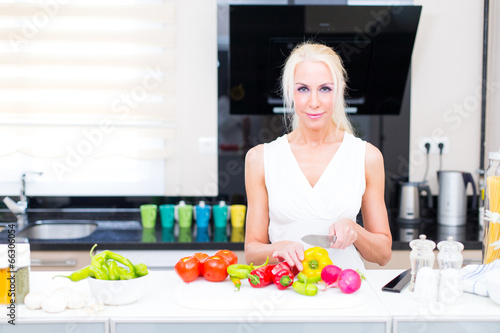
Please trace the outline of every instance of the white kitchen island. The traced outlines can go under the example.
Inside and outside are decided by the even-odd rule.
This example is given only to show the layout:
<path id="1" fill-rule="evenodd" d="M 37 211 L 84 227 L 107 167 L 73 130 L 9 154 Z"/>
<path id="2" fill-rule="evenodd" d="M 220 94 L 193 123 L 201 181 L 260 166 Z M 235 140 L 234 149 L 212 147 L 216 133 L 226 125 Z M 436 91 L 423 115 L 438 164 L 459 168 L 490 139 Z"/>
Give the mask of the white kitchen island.
<path id="1" fill-rule="evenodd" d="M 357 293 L 350 295 L 343 294 L 333 288 L 313 297 L 302 296 L 289 289 L 280 292 L 274 285 L 259 289 L 251 288 L 247 281 L 242 281 L 241 291 L 237 292 L 229 280 L 218 283 L 210 283 L 201 278 L 189 284 L 185 284 L 171 271 L 152 271 L 145 296 L 135 303 L 121 306 L 105 306 L 103 310 L 94 313 L 87 310 L 68 310 L 54 315 L 38 310 L 29 310 L 23 304 L 16 309 L 16 326 L 9 325 L 6 318 L 1 324 L 0 332 L 38 332 L 92 333 L 183 332 L 306 332 L 319 329 L 353 332 L 440 332 L 456 327 L 458 332 L 500 332 L 500 308 L 487 297 L 465 294 L 460 304 L 452 305 L 431 306 L 413 301 L 413 294 L 406 289 L 400 294 L 382 292 L 381 287 L 400 272 L 396 270 L 368 270 L 367 279 Z M 76 291 L 90 294 L 87 281 L 73 282 L 62 278 L 52 279 L 59 272 L 31 272 L 31 291 L 44 292 L 67 285 Z"/>

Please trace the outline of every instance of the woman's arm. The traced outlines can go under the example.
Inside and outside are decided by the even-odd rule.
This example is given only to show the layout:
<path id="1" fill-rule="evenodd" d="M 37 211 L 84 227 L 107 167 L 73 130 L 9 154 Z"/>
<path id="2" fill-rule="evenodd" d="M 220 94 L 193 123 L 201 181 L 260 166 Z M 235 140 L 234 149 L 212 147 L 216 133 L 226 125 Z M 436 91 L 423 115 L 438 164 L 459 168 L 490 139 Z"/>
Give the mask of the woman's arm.
<path id="1" fill-rule="evenodd" d="M 269 220 L 268 194 L 265 184 L 263 149 L 263 145 L 258 145 L 247 152 L 245 163 L 245 183 L 247 198 L 247 210 L 245 240 L 245 255 L 247 263 L 262 264 L 269 257 L 271 263 L 284 260 L 292 266 L 298 265 L 299 270 L 302 269 L 300 263 L 303 259 L 303 247 L 300 243 L 292 242 L 277 242 L 273 244 L 269 244 L 269 238 L 268 234 Z"/>
<path id="2" fill-rule="evenodd" d="M 385 181 L 383 157 L 379 150 L 367 142 L 365 164 L 365 174 L 366 186 L 364 194 L 362 198 L 361 210 L 363 218 L 363 227 L 355 222 L 346 218 L 337 221 L 330 226 L 329 233 L 337 235 L 337 240 L 331 247 L 343 249 L 354 243 L 361 255 L 365 260 L 383 265 L 387 264 L 391 257 L 392 238 L 389 226 L 386 208 L 384 198 L 384 191 Z"/>
<path id="3" fill-rule="evenodd" d="M 368 261 L 384 265 L 388 263 L 392 255 L 392 238 L 384 199 L 385 177 L 383 157 L 380 151 L 373 145 L 367 143 L 366 151 L 365 168 L 366 188 L 362 200 L 361 210 L 363 218 L 363 224 L 364 228 L 358 225 L 358 239 L 354 244 L 364 259 Z"/>

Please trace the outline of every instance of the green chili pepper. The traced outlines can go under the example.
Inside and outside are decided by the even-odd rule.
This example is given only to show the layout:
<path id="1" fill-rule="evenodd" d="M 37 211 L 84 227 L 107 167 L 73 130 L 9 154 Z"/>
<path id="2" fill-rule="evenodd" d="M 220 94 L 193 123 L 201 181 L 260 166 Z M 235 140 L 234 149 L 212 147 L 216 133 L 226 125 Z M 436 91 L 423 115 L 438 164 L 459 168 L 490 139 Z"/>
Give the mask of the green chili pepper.
<path id="1" fill-rule="evenodd" d="M 86 267 L 74 272 L 67 276 L 61 275 L 57 275 L 53 277 L 64 277 L 69 279 L 74 282 L 80 281 L 85 279 L 88 277 L 95 277 L 95 276 L 94 272 L 90 269 L 90 266 L 86 266 Z"/>
<path id="2" fill-rule="evenodd" d="M 116 261 L 112 260 L 107 260 L 106 264 L 107 264 L 109 271 L 109 276 L 110 280 L 120 280 L 120 273 L 117 269 L 118 265 L 117 265 Z"/>
<path id="3" fill-rule="evenodd" d="M 315 296 L 318 292 L 318 288 L 315 284 L 300 282 L 302 281 L 295 281 L 292 286 L 293 290 L 300 294 L 308 296 Z"/>
<path id="4" fill-rule="evenodd" d="M 269 257 L 268 256 L 265 263 L 261 265 L 257 266 L 254 266 L 252 262 L 250 265 L 240 264 L 235 264 L 228 266 L 227 271 L 227 272 L 230 276 L 231 277 L 235 277 L 240 279 L 244 279 L 248 278 L 251 272 L 252 271 L 259 268 L 267 265 L 269 261 Z"/>
<path id="5" fill-rule="evenodd" d="M 102 267 L 103 266 L 97 267 L 91 265 L 90 264 L 89 269 L 92 273 L 95 278 L 101 280 L 109 280 L 109 276 L 108 272 Z"/>
<path id="6" fill-rule="evenodd" d="M 146 265 L 142 263 L 141 263 L 134 265 L 135 272 L 137 276 L 137 277 L 141 277 L 146 275 L 149 273 Z"/>
<path id="7" fill-rule="evenodd" d="M 227 272 L 230 276 L 231 277 L 242 279 L 248 278 L 248 276 L 252 270 L 250 266 L 248 265 L 239 264 L 236 264 L 228 266 L 227 271 Z"/>
<path id="8" fill-rule="evenodd" d="M 127 280 L 136 278 L 138 276 L 134 273 L 136 272 L 131 272 L 124 268 L 119 266 L 117 266 L 117 269 L 119 273 L 120 279 L 121 280 Z"/>

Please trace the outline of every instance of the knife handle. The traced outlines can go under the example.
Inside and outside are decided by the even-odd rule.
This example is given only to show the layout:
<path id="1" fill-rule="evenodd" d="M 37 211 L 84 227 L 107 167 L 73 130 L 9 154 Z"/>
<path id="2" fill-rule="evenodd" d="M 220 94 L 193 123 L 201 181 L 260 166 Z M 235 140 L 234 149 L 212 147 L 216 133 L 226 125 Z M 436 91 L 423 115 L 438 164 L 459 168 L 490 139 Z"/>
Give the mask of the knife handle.
<path id="1" fill-rule="evenodd" d="M 392 280 L 382 287 L 382 291 L 392 292 L 399 293 L 407 286 L 410 281 L 411 276 L 410 269 L 407 269 Z"/>

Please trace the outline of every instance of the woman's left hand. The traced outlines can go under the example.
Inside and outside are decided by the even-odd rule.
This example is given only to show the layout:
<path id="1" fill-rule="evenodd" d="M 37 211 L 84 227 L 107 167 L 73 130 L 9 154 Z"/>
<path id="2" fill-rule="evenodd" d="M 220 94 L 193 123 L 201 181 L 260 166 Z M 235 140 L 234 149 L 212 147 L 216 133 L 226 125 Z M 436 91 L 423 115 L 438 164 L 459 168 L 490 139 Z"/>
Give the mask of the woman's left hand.
<path id="1" fill-rule="evenodd" d="M 330 246 L 333 248 L 344 249 L 353 244 L 358 238 L 358 234 L 356 230 L 357 224 L 353 221 L 349 219 L 346 218 L 335 221 L 330 227 L 329 230 L 329 235 L 336 235 L 336 241 Z"/>

